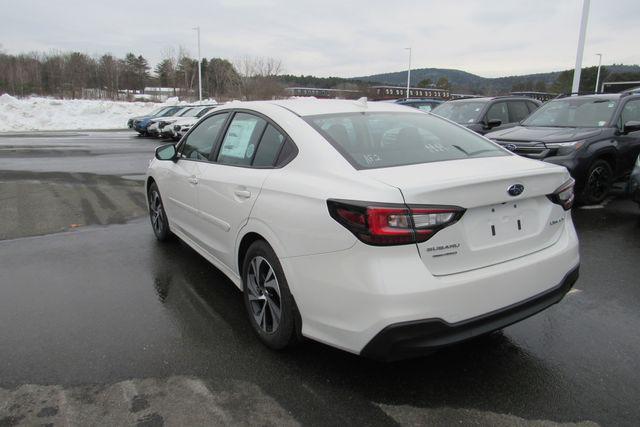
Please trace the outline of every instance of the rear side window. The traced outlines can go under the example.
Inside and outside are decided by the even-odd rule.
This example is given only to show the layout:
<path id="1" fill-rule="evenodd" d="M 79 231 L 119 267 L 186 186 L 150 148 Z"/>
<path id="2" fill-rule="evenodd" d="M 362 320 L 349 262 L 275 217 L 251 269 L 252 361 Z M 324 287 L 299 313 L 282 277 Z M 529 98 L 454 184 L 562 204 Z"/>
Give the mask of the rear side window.
<path id="1" fill-rule="evenodd" d="M 284 135 L 277 130 L 273 126 L 269 124 L 263 134 L 257 149 L 255 157 L 253 161 L 253 166 L 264 167 L 273 166 L 281 149 L 285 139 Z"/>
<path id="2" fill-rule="evenodd" d="M 472 132 L 448 122 L 436 116 L 417 113 L 348 113 L 313 116 L 304 119 L 326 139 L 357 169 L 367 169 L 479 157 L 486 157 L 510 155 L 492 143 Z"/>
<path id="3" fill-rule="evenodd" d="M 245 113 L 236 113 L 227 130 L 218 155 L 217 162 L 223 164 L 247 166 L 251 164 L 256 150 L 257 144 L 267 124 L 265 120 L 259 117 Z"/>
<path id="4" fill-rule="evenodd" d="M 501 120 L 502 124 L 509 123 L 509 117 L 506 102 L 497 102 L 490 107 L 487 112 L 486 117 L 486 121 L 497 120 Z"/>
<path id="5" fill-rule="evenodd" d="M 510 116 L 510 122 L 519 122 L 524 119 L 530 114 L 525 101 L 508 101 L 508 105 Z"/>

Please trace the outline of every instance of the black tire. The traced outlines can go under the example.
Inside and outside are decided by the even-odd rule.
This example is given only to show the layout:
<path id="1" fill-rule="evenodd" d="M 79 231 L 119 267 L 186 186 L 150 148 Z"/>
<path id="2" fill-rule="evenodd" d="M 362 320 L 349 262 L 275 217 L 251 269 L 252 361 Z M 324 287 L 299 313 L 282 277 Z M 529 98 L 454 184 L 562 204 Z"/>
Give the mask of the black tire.
<path id="1" fill-rule="evenodd" d="M 148 200 L 150 220 L 154 234 L 159 241 L 166 241 L 171 237 L 171 233 L 165 209 L 156 183 L 155 182 L 150 185 L 148 193 Z"/>
<path id="2" fill-rule="evenodd" d="M 579 200 L 582 204 L 589 205 L 601 203 L 609 193 L 613 179 L 613 171 L 611 165 L 606 161 L 602 159 L 597 159 L 590 167 L 585 179 L 584 186 L 580 195 Z"/>
<path id="3" fill-rule="evenodd" d="M 277 351 L 294 345 L 298 342 L 298 335 L 296 331 L 296 318 L 297 310 L 280 263 L 272 248 L 264 241 L 258 240 L 249 247 L 243 261 L 242 271 L 243 287 L 243 297 L 249 321 L 254 331 L 265 345 Z M 265 287 L 265 283 L 270 283 L 274 279 L 269 279 L 269 268 L 275 275 L 275 289 L 272 284 Z M 259 278 L 255 281 L 250 277 L 255 270 L 257 264 Z M 280 317 L 277 321 L 277 311 L 272 307 L 279 307 L 280 311 Z"/>

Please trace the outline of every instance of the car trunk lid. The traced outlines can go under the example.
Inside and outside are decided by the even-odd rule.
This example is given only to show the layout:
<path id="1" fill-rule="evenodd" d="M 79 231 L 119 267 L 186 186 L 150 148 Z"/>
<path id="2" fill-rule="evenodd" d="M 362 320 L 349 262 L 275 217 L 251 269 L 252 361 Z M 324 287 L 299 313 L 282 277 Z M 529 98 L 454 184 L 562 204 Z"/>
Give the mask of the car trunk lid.
<path id="1" fill-rule="evenodd" d="M 459 221 L 439 231 L 430 239 L 417 245 L 421 258 L 431 273 L 435 275 L 447 275 L 480 268 L 523 256 L 540 250 L 553 244 L 559 238 L 566 211 L 546 198 L 569 178 L 566 169 L 516 156 L 505 156 L 479 159 L 467 159 L 361 171 L 372 178 L 398 188 L 408 205 L 441 205 L 458 206 L 467 210 Z M 515 185 L 523 186 L 522 194 L 510 195 L 508 189 Z"/>

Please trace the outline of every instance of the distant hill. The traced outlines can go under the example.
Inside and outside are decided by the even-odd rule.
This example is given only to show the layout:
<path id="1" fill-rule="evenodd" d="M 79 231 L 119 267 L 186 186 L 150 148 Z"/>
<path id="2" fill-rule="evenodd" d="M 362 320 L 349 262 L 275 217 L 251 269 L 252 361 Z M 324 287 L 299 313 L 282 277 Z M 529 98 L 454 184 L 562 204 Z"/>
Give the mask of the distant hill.
<path id="1" fill-rule="evenodd" d="M 541 82 L 548 87 L 552 85 L 560 75 L 561 71 L 533 74 L 492 78 L 487 78 L 456 69 L 423 68 L 411 70 L 411 85 L 415 86 L 424 79 L 430 79 L 434 84 L 441 78 L 446 78 L 450 83 L 452 92 L 466 93 L 501 94 L 511 92 L 513 85 L 526 85 L 534 87 Z M 354 81 L 363 81 L 367 82 L 402 86 L 406 85 L 407 70 L 397 72 L 377 74 L 353 78 Z M 606 65 L 609 74 L 634 73 L 640 73 L 640 65 L 614 65 Z"/>

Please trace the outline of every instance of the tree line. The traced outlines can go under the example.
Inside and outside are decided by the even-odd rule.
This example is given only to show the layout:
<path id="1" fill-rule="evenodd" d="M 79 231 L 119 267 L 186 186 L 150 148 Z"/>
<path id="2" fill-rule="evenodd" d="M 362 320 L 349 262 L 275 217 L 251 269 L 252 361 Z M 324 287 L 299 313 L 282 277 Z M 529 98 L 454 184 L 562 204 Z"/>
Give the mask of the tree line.
<path id="1" fill-rule="evenodd" d="M 147 59 L 140 54 L 127 53 L 122 59 L 110 54 L 92 56 L 79 52 L 36 52 L 14 55 L 0 52 L 0 92 L 16 96 L 40 95 L 74 99 L 85 98 L 132 99 L 149 87 L 162 87 L 173 88 L 175 93 L 169 94 L 194 100 L 198 95 L 198 61 L 181 48 L 176 55 L 171 51 L 165 52 L 162 59 L 152 71 Z M 282 64 L 278 59 L 245 57 L 233 63 L 223 58 L 202 58 L 202 82 L 203 98 L 228 99 L 265 99 L 281 94 L 285 86 L 275 77 L 282 72 Z"/>
<path id="2" fill-rule="evenodd" d="M 92 56 L 79 52 L 36 52 L 14 55 L 0 52 L 0 93 L 8 93 L 15 96 L 41 95 L 62 98 L 87 98 L 132 99 L 149 87 L 159 87 L 172 88 L 172 93 L 165 94 L 183 99 L 196 99 L 198 95 L 198 61 L 190 56 L 183 48 L 176 52 L 170 49 L 165 51 L 160 62 L 152 70 L 147 59 L 141 55 L 129 52 L 122 58 L 109 54 Z M 375 82 L 335 77 L 296 76 L 283 73 L 283 65 L 279 59 L 247 57 L 231 62 L 225 58 L 202 59 L 202 81 L 203 97 L 221 100 L 238 99 L 255 100 L 284 96 L 284 87 L 291 86 L 359 90 L 365 93 L 367 87 Z M 570 92 L 573 75 L 573 69 L 555 73 L 555 81 L 545 76 L 546 80 L 527 78 L 507 77 L 512 91 L 530 91 L 564 93 Z M 457 87 L 444 76 L 435 81 L 427 78 L 418 82 L 417 87 L 436 87 L 478 94 L 498 94 L 510 86 L 499 90 L 489 87 Z M 604 65 L 601 69 L 600 81 L 640 81 L 640 72 L 610 72 Z M 597 67 L 582 68 L 580 91 L 591 92 L 595 90 Z"/>
<path id="3" fill-rule="evenodd" d="M 543 81 L 532 81 L 532 80 L 517 82 L 512 87 L 512 91 L 533 91 L 559 93 L 567 93 L 571 92 L 573 80 L 574 70 L 570 69 L 559 72 L 554 82 L 548 84 Z M 602 66 L 600 72 L 597 91 L 600 91 L 603 82 L 619 82 L 640 81 L 640 73 L 636 72 L 610 72 L 606 66 Z M 579 92 L 592 93 L 596 91 L 596 86 L 598 66 L 582 68 L 579 87 Z"/>

